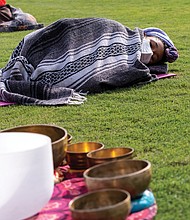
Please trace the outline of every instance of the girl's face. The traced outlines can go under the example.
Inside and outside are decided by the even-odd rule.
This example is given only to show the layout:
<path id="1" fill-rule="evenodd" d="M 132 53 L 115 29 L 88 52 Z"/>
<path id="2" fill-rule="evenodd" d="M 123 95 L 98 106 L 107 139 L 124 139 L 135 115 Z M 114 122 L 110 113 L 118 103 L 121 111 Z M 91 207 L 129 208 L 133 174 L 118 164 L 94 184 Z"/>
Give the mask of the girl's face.
<path id="1" fill-rule="evenodd" d="M 159 38 L 151 36 L 147 36 L 147 37 L 150 41 L 150 44 L 153 54 L 149 63 L 150 64 L 155 64 L 161 61 L 164 55 L 164 45 L 163 43 Z"/>

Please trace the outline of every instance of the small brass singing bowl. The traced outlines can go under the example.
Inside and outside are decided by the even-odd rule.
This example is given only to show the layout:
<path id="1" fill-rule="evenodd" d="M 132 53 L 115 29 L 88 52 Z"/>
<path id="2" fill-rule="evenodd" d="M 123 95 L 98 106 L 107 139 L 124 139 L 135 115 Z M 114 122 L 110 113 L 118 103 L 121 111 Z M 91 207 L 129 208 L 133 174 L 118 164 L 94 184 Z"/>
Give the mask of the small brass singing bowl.
<path id="1" fill-rule="evenodd" d="M 72 200 L 71 200 L 69 204 L 69 208 L 71 212 L 73 220 L 106 220 L 104 219 L 113 220 L 125 220 L 128 215 L 129 215 L 131 208 L 131 204 L 130 195 L 127 191 L 119 189 L 104 189 L 102 190 L 95 191 L 93 192 L 89 192 L 80 196 L 76 197 Z"/>
<path id="2" fill-rule="evenodd" d="M 26 132 L 37 133 L 49 136 L 51 138 L 52 144 L 52 148 L 53 158 L 54 168 L 57 168 L 61 163 L 64 159 L 66 155 L 66 149 L 68 144 L 67 135 L 67 131 L 63 128 L 58 126 L 45 124 L 35 124 L 31 125 L 28 125 L 20 126 L 0 131 L 3 132 Z"/>
<path id="3" fill-rule="evenodd" d="M 107 188 L 118 188 L 123 189 L 129 192 L 132 198 L 134 198 L 142 194 L 148 187 L 150 183 L 152 174 L 151 169 L 151 164 L 149 161 L 145 160 L 126 160 L 120 159 L 122 160 L 117 160 L 100 164 L 87 169 L 83 174 L 88 190 L 91 191 Z"/>
<path id="4" fill-rule="evenodd" d="M 73 171 L 74 170 L 84 170 L 88 168 L 87 153 L 88 153 L 95 150 L 104 148 L 104 146 L 102 143 L 96 142 L 79 142 L 77 143 L 70 144 L 67 146 L 66 153 L 66 159 L 67 163 Z"/>
<path id="5" fill-rule="evenodd" d="M 117 147 L 113 148 L 106 148 L 94 151 L 92 151 L 87 154 L 87 158 L 89 167 L 106 162 L 113 161 L 111 160 L 126 159 L 131 159 L 133 158 L 134 150 L 133 148 L 127 147 Z"/>

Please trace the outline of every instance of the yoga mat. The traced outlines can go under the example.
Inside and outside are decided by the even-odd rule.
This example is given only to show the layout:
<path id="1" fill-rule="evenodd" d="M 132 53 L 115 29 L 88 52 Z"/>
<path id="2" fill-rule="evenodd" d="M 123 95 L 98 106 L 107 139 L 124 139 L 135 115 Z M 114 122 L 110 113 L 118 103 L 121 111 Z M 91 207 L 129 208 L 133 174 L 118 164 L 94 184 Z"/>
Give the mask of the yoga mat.
<path id="1" fill-rule="evenodd" d="M 156 74 L 156 76 L 158 80 L 168 78 L 178 76 L 176 74 L 168 73 L 164 74 Z M 7 106 L 16 104 L 17 103 L 13 103 L 0 101 L 0 107 L 3 106 Z"/>
<path id="2" fill-rule="evenodd" d="M 0 106 L 5 106 L 14 105 L 15 103 L 6 102 L 0 101 Z"/>
<path id="3" fill-rule="evenodd" d="M 168 73 L 164 74 L 156 74 L 157 78 L 159 79 L 163 79 L 173 77 L 178 75 L 175 74 Z"/>

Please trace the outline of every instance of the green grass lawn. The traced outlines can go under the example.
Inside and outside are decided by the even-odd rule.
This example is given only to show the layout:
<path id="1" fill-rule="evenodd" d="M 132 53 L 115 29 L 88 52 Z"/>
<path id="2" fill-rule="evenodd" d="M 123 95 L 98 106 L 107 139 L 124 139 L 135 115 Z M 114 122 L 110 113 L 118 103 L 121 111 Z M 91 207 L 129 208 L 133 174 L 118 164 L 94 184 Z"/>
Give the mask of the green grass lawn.
<path id="1" fill-rule="evenodd" d="M 73 142 L 82 141 L 99 141 L 104 143 L 106 147 L 125 146 L 130 146 L 134 148 L 139 159 L 147 159 L 152 163 L 153 177 L 152 175 L 151 187 L 157 200 L 158 208 L 157 220 L 185 220 L 190 219 L 189 197 L 190 195 L 190 157 L 189 153 L 190 143 L 190 61 L 190 42 L 189 38 L 190 34 L 190 0 L 184 0 L 179 1 L 175 0 L 154 0 L 150 1 L 146 0 L 92 0 L 87 1 L 83 0 L 60 0 L 56 1 L 50 0 L 44 0 L 40 1 L 34 0 L 28 1 L 24 0 L 16 1 L 11 0 L 7 2 L 16 7 L 20 7 L 24 11 L 32 14 L 37 18 L 38 22 L 47 25 L 60 18 L 67 17 L 104 17 L 116 20 L 131 28 L 139 27 L 142 28 L 153 26 L 164 29 L 169 35 L 179 50 L 180 58 L 174 63 L 169 65 L 169 72 L 178 74 L 176 78 L 162 80 L 140 87 L 121 89 L 101 94 L 92 95 L 88 95 L 88 100 L 83 105 L 79 106 L 46 107 L 24 106 L 13 106 L 0 108 L 0 129 L 3 129 L 19 125 L 40 123 L 55 124 L 64 127 L 73 137 Z M 0 33 L 1 44 L 0 53 L 0 68 L 4 67 L 8 60 L 14 48 L 19 42 L 29 31 L 6 33 Z"/>

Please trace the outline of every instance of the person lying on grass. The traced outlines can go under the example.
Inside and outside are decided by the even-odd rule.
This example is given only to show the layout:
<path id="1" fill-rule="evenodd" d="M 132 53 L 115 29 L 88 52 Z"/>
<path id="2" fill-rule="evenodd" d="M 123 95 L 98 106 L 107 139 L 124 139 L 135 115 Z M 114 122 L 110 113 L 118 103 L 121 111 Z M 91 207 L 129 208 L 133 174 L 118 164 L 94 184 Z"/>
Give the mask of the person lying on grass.
<path id="1" fill-rule="evenodd" d="M 16 8 L 11 5 L 7 4 L 7 1 L 5 0 L 0 0 L 0 32 L 8 32 L 26 30 L 37 29 L 43 27 L 43 25 L 42 24 L 38 24 L 36 18 L 32 15 L 28 13 L 23 12 L 20 8 Z"/>
<path id="2" fill-rule="evenodd" d="M 89 93 L 100 92 L 110 89 L 121 87 L 127 87 L 140 82 L 152 81 L 153 77 L 150 71 L 150 66 L 167 62 L 174 62 L 178 57 L 178 51 L 169 37 L 165 32 L 158 28 L 150 28 L 144 29 L 136 28 L 133 30 L 116 21 L 103 18 L 69 18 L 67 19 L 61 19 L 39 30 L 33 32 L 25 36 L 15 49 L 6 66 L 2 70 L 2 79 L 3 85 L 2 87 L 4 92 L 1 92 L 1 99 L 8 99 L 16 102 L 22 104 L 37 104 L 39 100 L 48 100 L 52 99 L 57 100 L 62 97 L 62 91 L 70 89 L 76 92 L 85 92 Z M 15 93 L 19 93 L 24 99 L 16 97 Z M 43 95 L 48 88 L 48 97 Z M 31 102 L 31 98 L 35 99 L 35 103 Z M 42 105 L 45 103 L 39 101 Z"/>

